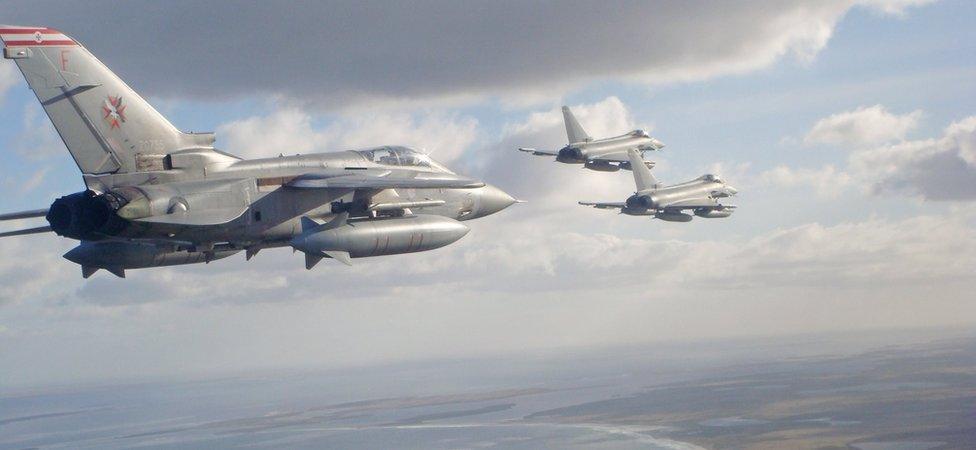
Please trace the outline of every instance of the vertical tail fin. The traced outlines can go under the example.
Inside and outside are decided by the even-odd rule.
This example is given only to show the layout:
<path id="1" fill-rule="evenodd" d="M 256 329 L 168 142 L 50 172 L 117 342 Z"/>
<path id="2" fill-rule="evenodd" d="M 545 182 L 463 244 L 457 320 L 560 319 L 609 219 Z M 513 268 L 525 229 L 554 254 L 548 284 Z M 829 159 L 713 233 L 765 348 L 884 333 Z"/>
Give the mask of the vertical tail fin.
<path id="1" fill-rule="evenodd" d="M 655 189 L 659 187 L 659 182 L 652 174 L 650 170 L 645 164 L 643 159 L 639 153 L 634 149 L 630 149 L 628 152 L 631 168 L 634 178 L 637 191 L 641 191 L 649 189 Z"/>
<path id="2" fill-rule="evenodd" d="M 593 139 L 586 133 L 573 114 L 568 106 L 563 106 L 562 109 L 568 140 L 570 144 L 580 142 L 587 142 Z"/>
<path id="3" fill-rule="evenodd" d="M 213 134 L 187 134 L 181 132 L 87 50 L 71 38 L 56 30 L 42 27 L 20 27 L 0 25 L 0 38 L 4 43 L 4 58 L 13 60 L 21 70 L 81 171 L 86 174 L 124 173 L 166 169 L 165 156 L 179 149 L 209 147 L 213 144 Z"/>

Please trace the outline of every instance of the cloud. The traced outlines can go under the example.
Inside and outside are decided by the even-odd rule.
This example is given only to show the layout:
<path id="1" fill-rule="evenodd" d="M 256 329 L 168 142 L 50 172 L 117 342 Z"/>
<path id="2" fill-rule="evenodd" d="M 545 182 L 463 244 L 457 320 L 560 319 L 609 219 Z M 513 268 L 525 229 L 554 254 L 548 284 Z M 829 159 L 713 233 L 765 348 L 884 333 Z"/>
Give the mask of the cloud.
<path id="1" fill-rule="evenodd" d="M 474 271 L 478 277 L 498 277 L 521 290 L 540 290 L 588 291 L 594 288 L 618 291 L 655 289 L 643 295 L 665 298 L 691 286 L 698 292 L 713 290 L 761 289 L 765 286 L 797 287 L 830 285 L 840 288 L 868 288 L 884 284 L 897 285 L 906 283 L 963 280 L 971 275 L 970 265 L 976 263 L 976 231 L 965 217 L 921 216 L 903 220 L 872 218 L 865 221 L 826 225 L 815 223 L 779 229 L 746 240 L 694 241 L 620 238 L 616 236 L 537 229 L 534 233 L 529 226 L 509 234 L 513 239 L 498 241 L 464 252 L 465 272 Z M 600 280 L 598 287 L 593 285 L 592 280 Z M 496 285 L 490 280 L 484 288 Z"/>
<path id="2" fill-rule="evenodd" d="M 905 134 L 916 127 L 920 111 L 899 116 L 888 113 L 882 105 L 876 106 L 835 114 L 818 121 L 807 135 L 806 141 L 837 144 L 849 151 L 847 166 L 840 170 L 828 164 L 818 169 L 796 168 L 783 164 L 759 174 L 760 183 L 776 186 L 789 187 L 805 185 L 812 186 L 820 198 L 834 198 L 848 186 L 861 185 L 866 192 L 877 195 L 907 195 L 935 201 L 976 201 L 976 116 L 970 116 L 946 126 L 941 137 L 916 140 L 905 140 Z"/>
<path id="3" fill-rule="evenodd" d="M 903 115 L 890 114 L 882 105 L 875 105 L 870 107 L 860 107 L 852 111 L 841 112 L 819 120 L 805 136 L 804 143 L 808 145 L 821 144 L 852 146 L 860 146 L 871 145 L 905 139 L 907 134 L 917 128 L 923 112 L 919 110 Z"/>
<path id="4" fill-rule="evenodd" d="M 560 108 L 553 107 L 547 111 L 530 113 L 525 120 L 505 125 L 499 139 L 468 154 L 466 160 L 468 172 L 477 174 L 519 197 L 531 196 L 534 208 L 562 208 L 576 203 L 579 195 L 620 197 L 628 195 L 633 189 L 632 177 L 610 176 L 606 173 L 584 170 L 581 166 L 557 164 L 553 162 L 553 158 L 533 156 L 517 151 L 518 147 L 526 147 L 553 150 L 563 147 L 568 142 Z M 587 133 L 596 137 L 607 137 L 625 133 L 639 127 L 625 104 L 618 97 L 609 97 L 593 104 L 569 105 Z M 651 127 L 645 127 L 650 133 Z"/>
<path id="5" fill-rule="evenodd" d="M 819 169 L 794 169 L 786 165 L 780 165 L 772 169 L 762 172 L 759 176 L 759 181 L 761 185 L 790 188 L 803 187 L 811 187 L 819 198 L 826 199 L 836 198 L 847 188 L 851 185 L 853 180 L 850 175 L 837 169 L 832 165 L 826 165 Z"/>
<path id="6" fill-rule="evenodd" d="M 918 7 L 928 5 L 936 2 L 936 0 L 858 0 L 858 4 L 867 7 L 867 8 L 887 15 L 900 17 L 905 15 L 907 10 L 912 7 Z"/>
<path id="7" fill-rule="evenodd" d="M 792 289 L 829 285 L 837 289 L 866 289 L 922 283 L 932 285 L 971 280 L 971 268 L 976 262 L 976 231 L 966 215 L 917 216 L 901 220 L 879 218 L 828 225 L 813 223 L 773 230 L 751 238 L 692 240 L 624 237 L 580 231 L 561 222 L 548 224 L 545 216 L 524 220 L 495 220 L 475 228 L 481 228 L 460 243 L 433 252 L 357 260 L 352 269 L 327 262 L 312 271 L 302 270 L 302 257 L 284 249 L 267 250 L 248 263 L 240 255 L 212 263 L 204 269 L 194 266 L 132 271 L 124 281 L 103 273 L 83 282 L 75 271 L 62 270 L 71 264 L 42 260 L 29 267 L 0 265 L 0 281 L 24 277 L 24 271 L 35 272 L 31 283 L 6 283 L 6 301 L 61 299 L 77 306 L 77 300 L 102 307 L 176 302 L 203 308 L 232 304 L 292 303 L 383 298 L 391 301 L 455 296 L 459 298 L 519 298 L 551 294 L 570 299 L 584 299 L 598 292 L 613 298 L 670 298 L 690 290 L 701 294 L 720 290 L 731 298 L 768 287 Z M 689 226 L 654 222 L 654 227 Z M 209 282 L 218 277 L 223 283 Z"/>
<path id="8" fill-rule="evenodd" d="M 869 184 L 872 192 L 879 194 L 896 193 L 915 195 L 928 200 L 945 200 L 968 201 L 976 199 L 976 116 L 971 116 L 951 124 L 945 129 L 942 138 L 909 141 L 854 151 L 850 156 L 849 163 L 852 172 Z"/>
<path id="9" fill-rule="evenodd" d="M 0 260 L 0 307 L 6 307 L 13 303 L 32 301 L 55 301 L 73 296 L 72 288 L 78 281 L 71 281 L 80 277 L 80 270 L 72 270 L 71 265 L 60 257 L 71 245 L 70 241 L 58 239 L 51 234 L 35 235 L 0 239 L 0 254 L 5 255 Z M 37 224 L 28 224 L 24 221 L 16 221 L 10 224 L 10 230 L 37 226 Z"/>
<path id="10" fill-rule="evenodd" d="M 38 161 L 50 158 L 54 156 L 63 157 L 67 152 L 57 132 L 39 104 L 35 101 L 31 100 L 24 105 L 23 125 L 20 131 L 14 139 L 12 144 L 17 153 L 30 160 Z"/>
<path id="11" fill-rule="evenodd" d="M 218 98 L 258 95 L 280 95 L 332 109 L 389 103 L 427 104 L 431 102 L 464 103 L 495 97 L 511 105 L 529 99 L 557 99 L 567 92 L 592 82 L 607 79 L 646 83 L 664 83 L 705 79 L 761 69 L 788 55 L 807 62 L 824 48 L 838 22 L 856 2 L 850 0 L 733 2 L 701 0 L 681 2 L 620 1 L 614 4 L 504 1 L 472 4 L 444 1 L 376 5 L 368 2 L 317 2 L 282 5 L 270 3 L 200 5 L 189 0 L 166 2 L 90 2 L 75 4 L 51 1 L 21 0 L 5 5 L 5 20 L 50 25 L 76 37 L 137 88 L 150 95 L 167 97 Z M 893 0 L 860 2 L 878 11 L 897 14 L 922 1 Z"/>
<path id="12" fill-rule="evenodd" d="M 319 125 L 317 118 L 305 111 L 292 107 L 285 106 L 267 115 L 250 117 L 220 125 L 216 131 L 221 148 L 239 156 L 250 158 L 275 156 L 279 153 L 292 154 L 343 150 L 393 144 L 411 146 L 429 153 L 433 158 L 445 163 L 451 163 L 476 140 L 478 121 L 471 117 L 439 112 L 420 113 L 412 115 L 404 113 L 375 113 L 361 112 L 336 118 L 326 125 Z"/>
<path id="13" fill-rule="evenodd" d="M 22 79 L 21 75 L 13 62 L 5 61 L 0 61 L 0 105 L 4 102 L 7 91 L 18 83 Z"/>
<path id="14" fill-rule="evenodd" d="M 962 280 L 969 276 L 963 267 L 976 262 L 976 231 L 965 217 L 920 216 L 902 220 L 875 218 L 866 221 L 828 226 L 814 223 L 777 231 L 751 239 L 747 244 L 728 256 L 738 262 L 723 273 L 720 267 L 712 268 L 710 278 L 724 279 L 727 284 L 759 287 L 765 285 L 798 285 L 871 288 L 883 285 L 902 285 L 915 282 L 934 283 L 939 281 Z M 940 262 L 941 257 L 949 260 Z"/>

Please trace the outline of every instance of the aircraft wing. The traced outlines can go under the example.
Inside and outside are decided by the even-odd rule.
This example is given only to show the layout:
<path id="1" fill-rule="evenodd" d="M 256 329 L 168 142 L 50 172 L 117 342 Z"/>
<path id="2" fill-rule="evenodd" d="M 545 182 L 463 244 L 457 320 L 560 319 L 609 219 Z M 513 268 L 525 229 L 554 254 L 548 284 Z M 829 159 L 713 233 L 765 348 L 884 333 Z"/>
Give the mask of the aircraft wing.
<path id="1" fill-rule="evenodd" d="M 302 189 L 366 189 L 370 190 L 403 188 L 426 189 L 435 189 L 444 188 L 463 189 L 478 188 L 486 185 L 481 181 L 465 177 L 449 174 L 386 170 L 380 171 L 367 170 L 359 173 L 346 173 L 337 175 L 332 173 L 311 173 L 300 176 L 286 184 L 287 187 Z"/>
<path id="2" fill-rule="evenodd" d="M 44 217 L 48 213 L 48 209 L 37 209 L 39 210 L 34 210 L 11 213 L 4 214 L 0 214 L 0 221 L 11 220 L 28 219 L 26 218 Z"/>
<path id="3" fill-rule="evenodd" d="M 542 150 L 531 148 L 521 148 L 521 147 L 517 150 L 524 152 L 530 153 L 537 156 L 558 156 L 558 152 L 554 151 Z"/>
<path id="4" fill-rule="evenodd" d="M 626 207 L 626 202 L 586 202 L 580 201 L 579 204 L 586 206 L 591 206 L 598 209 L 622 209 Z"/>
<path id="5" fill-rule="evenodd" d="M 602 154 L 593 155 L 588 158 L 592 161 L 601 161 L 621 163 L 626 162 L 630 162 L 629 155 L 629 151 L 634 150 L 643 156 L 643 152 L 636 146 L 629 147 Z M 645 165 L 651 162 L 645 160 Z"/>
<path id="6" fill-rule="evenodd" d="M 134 222 L 176 226 L 207 226 L 222 225 L 230 222 L 242 216 L 247 210 L 248 206 L 238 206 L 240 207 L 222 208 L 216 208 L 204 209 L 182 213 L 176 213 L 139 218 L 134 220 Z"/>
<path id="7" fill-rule="evenodd" d="M 595 161 L 600 161 L 620 163 L 629 162 L 629 156 L 626 148 L 621 151 L 616 151 L 609 153 L 597 155 L 590 156 L 588 160 Z"/>

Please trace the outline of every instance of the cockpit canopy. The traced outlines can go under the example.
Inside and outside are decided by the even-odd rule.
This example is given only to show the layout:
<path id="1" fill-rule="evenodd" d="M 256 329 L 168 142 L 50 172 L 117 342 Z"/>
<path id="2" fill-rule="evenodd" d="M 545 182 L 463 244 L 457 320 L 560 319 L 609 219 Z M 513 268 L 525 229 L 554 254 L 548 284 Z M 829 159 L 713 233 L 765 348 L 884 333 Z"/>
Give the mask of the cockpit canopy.
<path id="1" fill-rule="evenodd" d="M 412 148 L 400 146 L 385 146 L 374 149 L 355 151 L 368 161 L 387 166 L 427 168 L 445 172 L 451 172 L 447 168 L 434 161 L 427 155 Z"/>
<path id="2" fill-rule="evenodd" d="M 635 137 L 640 137 L 649 138 L 650 136 L 647 132 L 641 129 L 631 131 L 631 135 Z"/>
<path id="3" fill-rule="evenodd" d="M 713 182 L 717 183 L 724 184 L 723 180 L 717 176 L 712 174 L 706 174 L 702 176 L 701 175 L 700 179 L 707 182 Z"/>

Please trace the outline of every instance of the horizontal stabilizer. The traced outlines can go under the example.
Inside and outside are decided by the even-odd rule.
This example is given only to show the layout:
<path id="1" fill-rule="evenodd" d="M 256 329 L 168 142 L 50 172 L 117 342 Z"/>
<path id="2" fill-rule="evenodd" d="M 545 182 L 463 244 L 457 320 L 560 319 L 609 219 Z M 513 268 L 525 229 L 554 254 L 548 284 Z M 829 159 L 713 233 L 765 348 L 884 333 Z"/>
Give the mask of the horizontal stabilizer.
<path id="1" fill-rule="evenodd" d="M 196 210 L 182 213 L 176 213 L 146 217 L 133 220 L 137 222 L 166 225 L 189 226 L 213 226 L 226 224 L 235 220 L 240 217 L 247 211 L 247 207 L 236 207 L 232 208 L 220 208 Z"/>
<path id="2" fill-rule="evenodd" d="M 34 210 L 3 214 L 0 214 L 0 221 L 11 220 L 25 219 L 29 218 L 42 217 L 46 216 L 48 209 L 40 209 L 38 210 Z"/>
<path id="3" fill-rule="evenodd" d="M 5 237 L 17 236 L 49 232 L 52 231 L 50 226 L 42 226 L 33 228 L 14 231 L 0 233 L 0 238 Z"/>

